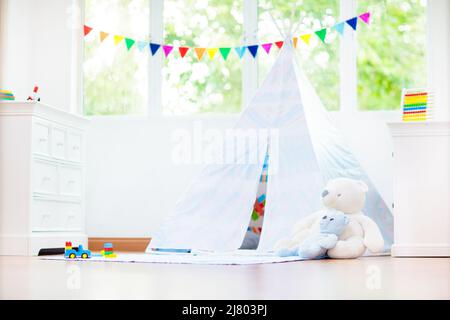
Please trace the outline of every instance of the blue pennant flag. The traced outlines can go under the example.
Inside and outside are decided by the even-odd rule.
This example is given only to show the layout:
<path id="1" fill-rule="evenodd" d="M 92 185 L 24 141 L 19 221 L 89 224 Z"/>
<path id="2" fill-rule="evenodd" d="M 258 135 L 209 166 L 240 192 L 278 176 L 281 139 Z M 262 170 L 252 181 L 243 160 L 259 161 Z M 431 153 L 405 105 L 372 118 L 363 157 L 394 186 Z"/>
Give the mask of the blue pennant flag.
<path id="1" fill-rule="evenodd" d="M 356 17 L 353 18 L 346 21 L 348 25 L 350 25 L 354 31 L 355 30 L 356 30 L 358 18 Z"/>
<path id="2" fill-rule="evenodd" d="M 251 45 L 247 47 L 250 52 L 254 58 L 256 57 L 258 49 L 259 46 L 257 45 Z"/>
<path id="3" fill-rule="evenodd" d="M 242 58 L 245 52 L 246 48 L 246 46 L 241 46 L 243 47 L 235 47 L 235 50 L 239 57 L 240 58 Z"/>
<path id="4" fill-rule="evenodd" d="M 150 48 L 152 55 L 152 56 L 156 54 L 156 53 L 160 47 L 161 46 L 160 44 L 150 43 Z"/>
<path id="5" fill-rule="evenodd" d="M 337 24 L 332 28 L 334 29 L 341 35 L 343 35 L 344 31 L 344 26 L 345 26 L 344 22 L 342 22 Z"/>

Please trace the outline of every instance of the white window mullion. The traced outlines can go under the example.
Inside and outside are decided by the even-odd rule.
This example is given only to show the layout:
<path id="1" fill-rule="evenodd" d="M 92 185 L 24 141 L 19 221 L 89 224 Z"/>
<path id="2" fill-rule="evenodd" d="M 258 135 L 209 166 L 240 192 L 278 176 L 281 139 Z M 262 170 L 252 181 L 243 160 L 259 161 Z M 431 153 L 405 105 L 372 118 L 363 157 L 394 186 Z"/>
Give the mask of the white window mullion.
<path id="1" fill-rule="evenodd" d="M 156 115 L 160 115 L 162 112 L 161 96 L 162 92 L 162 78 L 163 58 L 163 54 L 160 52 L 153 57 L 149 51 L 149 71 L 148 69 L 149 77 L 149 90 L 148 94 L 149 98 L 148 111 L 149 116 Z M 150 12 L 150 26 L 149 26 L 151 38 L 150 42 L 162 44 L 164 27 L 163 14 L 163 0 L 149 0 Z"/>
<path id="2" fill-rule="evenodd" d="M 357 111 L 357 57 L 356 52 L 357 46 L 356 33 L 350 30 L 348 25 L 345 25 L 346 31 L 341 39 L 340 46 L 340 111 L 345 112 Z M 340 0 L 340 21 L 351 18 L 356 15 L 357 0 Z"/>
<path id="3" fill-rule="evenodd" d="M 246 52 L 243 59 L 242 78 L 242 87 L 243 93 L 242 98 L 242 103 L 244 107 L 248 104 L 258 88 L 258 60 L 252 57 L 250 53 Z M 258 0 L 245 0 L 243 3 L 243 19 L 244 45 L 255 44 L 257 41 L 258 15 Z"/>

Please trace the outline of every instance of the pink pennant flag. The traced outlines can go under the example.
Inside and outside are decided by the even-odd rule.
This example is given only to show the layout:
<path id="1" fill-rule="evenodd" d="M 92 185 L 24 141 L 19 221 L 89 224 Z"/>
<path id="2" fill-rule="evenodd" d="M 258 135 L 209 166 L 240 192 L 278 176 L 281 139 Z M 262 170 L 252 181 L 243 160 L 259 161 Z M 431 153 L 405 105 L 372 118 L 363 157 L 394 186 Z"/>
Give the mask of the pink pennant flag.
<path id="1" fill-rule="evenodd" d="M 272 43 L 265 43 L 267 44 L 263 44 L 261 45 L 266 52 L 268 54 L 269 54 L 272 46 Z"/>
<path id="2" fill-rule="evenodd" d="M 365 12 L 367 13 L 364 13 L 360 15 L 359 16 L 360 19 L 367 24 L 370 24 L 370 19 L 371 15 L 370 12 Z"/>
<path id="3" fill-rule="evenodd" d="M 168 56 L 173 49 L 173 46 L 167 45 L 163 45 L 163 50 L 166 58 Z"/>

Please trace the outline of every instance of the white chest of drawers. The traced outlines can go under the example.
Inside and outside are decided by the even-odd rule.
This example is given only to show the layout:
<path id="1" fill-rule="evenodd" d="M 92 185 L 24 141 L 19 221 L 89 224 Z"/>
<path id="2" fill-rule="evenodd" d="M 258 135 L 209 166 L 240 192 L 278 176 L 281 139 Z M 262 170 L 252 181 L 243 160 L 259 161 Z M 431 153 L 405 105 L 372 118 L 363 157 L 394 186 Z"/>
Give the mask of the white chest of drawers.
<path id="1" fill-rule="evenodd" d="M 41 248 L 63 247 L 66 240 L 86 245 L 84 204 L 85 166 L 84 156 L 85 130 L 89 120 L 40 103 L 24 102 L 0 102 L 0 255 L 36 255 Z"/>

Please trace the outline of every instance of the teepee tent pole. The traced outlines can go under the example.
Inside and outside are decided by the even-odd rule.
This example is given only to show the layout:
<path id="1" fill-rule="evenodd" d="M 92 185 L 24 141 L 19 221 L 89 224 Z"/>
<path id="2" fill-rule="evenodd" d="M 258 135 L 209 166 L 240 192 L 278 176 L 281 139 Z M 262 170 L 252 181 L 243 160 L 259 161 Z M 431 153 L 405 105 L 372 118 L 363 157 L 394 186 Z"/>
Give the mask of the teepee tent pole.
<path id="1" fill-rule="evenodd" d="M 272 20 L 278 31 L 283 38 L 284 39 L 286 38 L 285 34 L 282 31 L 279 25 L 275 19 L 270 11 L 268 12 Z"/>

